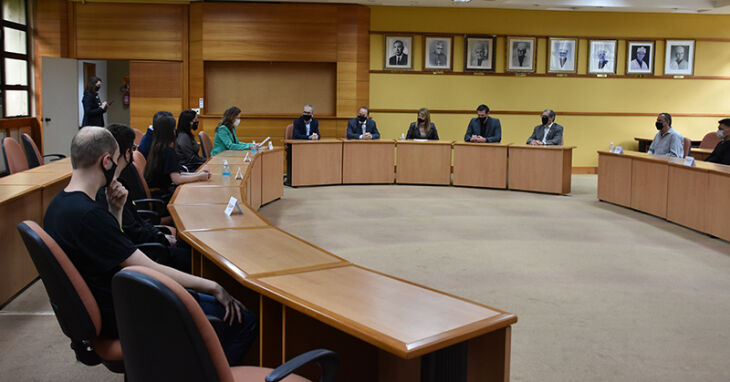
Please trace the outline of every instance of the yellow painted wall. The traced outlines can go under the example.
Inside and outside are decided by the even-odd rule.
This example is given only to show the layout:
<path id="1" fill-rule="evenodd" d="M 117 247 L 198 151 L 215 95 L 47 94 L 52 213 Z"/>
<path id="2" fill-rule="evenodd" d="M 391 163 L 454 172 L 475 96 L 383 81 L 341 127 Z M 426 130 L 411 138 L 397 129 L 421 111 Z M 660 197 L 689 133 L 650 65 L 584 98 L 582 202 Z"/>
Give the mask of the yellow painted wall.
<path id="1" fill-rule="evenodd" d="M 524 143 L 539 120 L 540 110 L 552 107 L 558 114 L 556 121 L 565 127 L 566 145 L 578 146 L 573 155 L 573 167 L 597 166 L 596 150 L 607 148 L 611 141 L 628 149 L 637 149 L 634 137 L 653 137 L 655 116 L 609 116 L 600 113 L 686 113 L 694 116 L 675 116 L 673 126 L 684 136 L 697 140 L 717 127 L 718 114 L 730 115 L 730 104 L 725 96 L 730 88 L 730 79 L 619 78 L 511 76 L 479 75 L 370 73 L 370 107 L 374 109 L 397 110 L 413 110 L 423 107 L 439 110 L 473 110 L 483 102 L 494 110 L 516 112 L 535 111 L 531 115 L 492 114 L 502 121 L 504 143 Z M 589 38 L 619 38 L 617 68 L 619 76 L 625 73 L 626 39 L 656 39 L 654 72 L 663 76 L 664 54 L 664 39 L 730 39 L 730 16 L 564 12 L 402 7 L 371 7 L 370 70 L 382 70 L 384 61 L 383 32 L 454 33 L 454 72 L 464 72 L 464 34 L 531 35 L 579 38 L 578 74 L 586 74 Z M 730 42 L 696 41 L 695 76 L 730 76 Z M 372 113 L 384 138 L 398 138 L 416 118 L 415 114 L 389 111 Z M 442 140 L 462 140 L 469 120 L 475 112 L 462 114 L 432 114 Z M 537 74 L 546 72 L 547 39 L 538 37 Z M 423 70 L 422 36 L 417 34 L 414 38 L 414 71 Z M 499 37 L 496 46 L 496 71 L 504 74 L 505 38 Z M 586 112 L 600 114 L 588 116 L 561 115 L 560 112 Z"/>

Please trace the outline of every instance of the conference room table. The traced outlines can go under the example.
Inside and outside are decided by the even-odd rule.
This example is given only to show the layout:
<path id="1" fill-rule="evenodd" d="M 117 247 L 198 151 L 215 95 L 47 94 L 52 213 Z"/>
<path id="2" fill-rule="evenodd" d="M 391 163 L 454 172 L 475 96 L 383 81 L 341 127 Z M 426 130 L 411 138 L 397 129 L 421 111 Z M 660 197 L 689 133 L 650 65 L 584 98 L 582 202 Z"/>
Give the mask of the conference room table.
<path id="1" fill-rule="evenodd" d="M 329 139 L 317 141 L 301 140 L 287 140 L 291 151 L 289 174 L 292 186 L 306 186 L 348 184 L 393 184 L 393 161 L 395 156 L 395 184 L 443 185 L 494 188 L 560 194 L 570 193 L 571 186 L 572 152 L 575 146 L 540 146 L 488 143 L 473 143 L 444 141 L 394 140 L 380 140 L 370 141 Z"/>
<path id="2" fill-rule="evenodd" d="M 638 142 L 638 151 L 646 153 L 648 150 L 650 146 L 653 141 L 653 138 L 649 138 L 635 137 L 634 140 Z M 701 140 L 691 140 L 691 147 L 694 148 L 699 147 L 700 143 L 701 145 Z"/>
<path id="3" fill-rule="evenodd" d="M 279 176 L 277 193 L 284 192 L 281 178 L 283 150 L 258 153 L 250 163 L 241 163 L 245 179 L 238 185 L 223 185 L 214 181 L 190 183 L 178 186 L 168 206 L 181 238 L 193 246 L 193 273 L 218 281 L 260 317 L 260 339 L 247 357 L 248 362 L 264 366 L 274 367 L 304 351 L 316 348 L 328 348 L 337 352 L 342 360 L 338 381 L 505 381 L 509 379 L 511 327 L 518 320 L 515 315 L 361 267 L 274 226 L 249 204 L 249 193 L 258 188 L 263 200 L 271 199 L 276 193 L 267 194 L 263 180 L 270 176 L 266 171 L 279 171 L 270 177 Z M 223 212 L 231 196 L 239 200 L 242 212 L 228 216 Z M 305 377 L 314 378 L 319 374 L 314 366 L 300 371 Z M 206 166 L 216 173 L 219 159 L 213 157 Z M 223 152 L 221 158 L 239 157 L 240 153 Z M 258 168 L 261 176 L 252 174 Z"/>
<path id="4" fill-rule="evenodd" d="M 2 305 L 37 278 L 38 274 L 16 228 L 17 224 L 25 220 L 31 220 L 41 223 L 48 205 L 58 192 L 65 188 L 71 176 L 71 161 L 67 158 L 0 178 L 0 235 L 4 242 L 3 249 L 0 255 L 0 305 Z"/>
<path id="5" fill-rule="evenodd" d="M 695 161 L 695 166 L 685 165 L 685 159 L 630 151 L 620 154 L 603 151 L 598 151 L 599 157 L 598 180 L 598 199 L 647 213 L 726 240 L 730 240 L 730 227 L 727 223 L 730 215 L 730 205 L 726 202 L 730 188 L 730 166 L 700 161 Z"/>
<path id="6" fill-rule="evenodd" d="M 711 154 L 714 150 L 714 149 L 692 148 L 691 147 L 690 153 L 689 155 L 693 157 L 697 160 L 703 161 L 707 159 Z"/>

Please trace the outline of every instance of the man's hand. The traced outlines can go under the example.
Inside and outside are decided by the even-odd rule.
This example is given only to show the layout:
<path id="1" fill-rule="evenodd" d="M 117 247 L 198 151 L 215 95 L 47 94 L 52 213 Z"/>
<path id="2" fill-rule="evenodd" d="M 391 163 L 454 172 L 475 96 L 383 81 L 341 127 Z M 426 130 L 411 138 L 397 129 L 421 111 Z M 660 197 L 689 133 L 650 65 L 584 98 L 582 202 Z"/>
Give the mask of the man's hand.
<path id="1" fill-rule="evenodd" d="M 319 137 L 317 133 L 313 133 L 311 134 L 309 139 L 311 140 L 315 140 L 319 139 Z"/>
<path id="2" fill-rule="evenodd" d="M 211 176 L 211 174 L 209 170 L 207 169 L 202 169 L 202 170 L 198 172 L 197 176 L 198 180 L 205 181 L 209 180 Z"/>
<path id="3" fill-rule="evenodd" d="M 366 133 L 362 135 L 362 139 L 367 140 L 371 140 L 372 138 L 372 134 L 368 132 L 366 132 Z"/>
<path id="4" fill-rule="evenodd" d="M 239 301 L 231 296 L 224 288 L 217 284 L 214 296 L 219 303 L 225 308 L 225 314 L 223 320 L 231 325 L 236 321 L 240 323 L 242 322 L 242 316 L 241 311 L 247 308 Z"/>
<path id="5" fill-rule="evenodd" d="M 165 235 L 165 236 L 171 247 L 176 245 L 176 237 L 172 235 L 166 234 Z"/>
<path id="6" fill-rule="evenodd" d="M 102 109 L 107 110 L 109 108 L 109 104 L 105 101 L 103 103 L 102 101 L 101 107 Z"/>
<path id="7" fill-rule="evenodd" d="M 106 193 L 108 205 L 110 210 L 115 216 L 117 211 L 118 212 L 122 210 L 126 201 L 128 193 L 127 189 L 117 180 L 115 178 L 106 189 Z"/>
<path id="8" fill-rule="evenodd" d="M 530 145 L 536 145 L 534 146 L 543 145 L 543 142 L 539 140 L 531 140 Z"/>

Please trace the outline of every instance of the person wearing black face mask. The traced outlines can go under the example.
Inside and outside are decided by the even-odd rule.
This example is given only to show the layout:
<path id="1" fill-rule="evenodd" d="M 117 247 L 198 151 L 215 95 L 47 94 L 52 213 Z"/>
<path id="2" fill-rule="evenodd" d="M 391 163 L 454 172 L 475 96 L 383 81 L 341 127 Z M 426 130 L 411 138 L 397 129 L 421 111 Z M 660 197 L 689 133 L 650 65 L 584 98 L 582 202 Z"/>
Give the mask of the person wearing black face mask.
<path id="1" fill-rule="evenodd" d="M 84 109 L 84 113 L 82 121 L 82 126 L 96 126 L 103 127 L 105 126 L 103 114 L 107 111 L 109 106 L 106 101 L 102 102 L 98 95 L 102 81 L 98 77 L 92 76 L 86 84 L 82 100 L 82 104 Z"/>
<path id="2" fill-rule="evenodd" d="M 543 111 L 541 118 L 541 124 L 535 127 L 532 134 L 527 140 L 527 144 L 534 145 L 562 145 L 563 137 L 563 126 L 554 123 L 555 117 L 555 112 L 549 108 Z"/>
<path id="3" fill-rule="evenodd" d="M 418 139 L 439 140 L 438 134 L 434 123 L 431 122 L 430 111 L 426 108 L 421 108 L 418 112 L 417 122 L 414 122 L 410 124 L 406 139 Z"/>
<path id="4" fill-rule="evenodd" d="M 347 139 L 352 139 L 375 140 L 379 139 L 380 135 L 374 120 L 368 118 L 369 114 L 369 109 L 363 105 L 358 112 L 358 116 L 348 121 L 347 132 Z"/>
<path id="5" fill-rule="evenodd" d="M 499 119 L 490 117 L 489 114 L 489 107 L 483 104 L 477 107 L 477 118 L 472 118 L 467 128 L 467 131 L 465 135 L 465 142 L 480 143 L 499 143 L 501 140 L 501 124 Z"/>
<path id="6" fill-rule="evenodd" d="M 317 119 L 313 118 L 313 109 L 312 105 L 305 105 L 301 116 L 293 121 L 293 132 L 292 139 L 308 140 L 316 140 L 320 139 Z"/>
<path id="7" fill-rule="evenodd" d="M 659 130 L 649 148 L 648 153 L 650 154 L 663 155 L 673 157 L 684 158 L 684 138 L 672 128 L 672 119 L 670 114 L 666 113 L 660 113 L 655 123 L 655 127 Z"/>
<path id="8" fill-rule="evenodd" d="M 206 160 L 199 155 L 200 147 L 195 138 L 193 131 L 197 130 L 198 126 L 198 116 L 196 112 L 192 110 L 184 110 L 180 115 L 177 122 L 175 150 L 179 164 L 184 167 L 190 172 L 197 170 Z"/>

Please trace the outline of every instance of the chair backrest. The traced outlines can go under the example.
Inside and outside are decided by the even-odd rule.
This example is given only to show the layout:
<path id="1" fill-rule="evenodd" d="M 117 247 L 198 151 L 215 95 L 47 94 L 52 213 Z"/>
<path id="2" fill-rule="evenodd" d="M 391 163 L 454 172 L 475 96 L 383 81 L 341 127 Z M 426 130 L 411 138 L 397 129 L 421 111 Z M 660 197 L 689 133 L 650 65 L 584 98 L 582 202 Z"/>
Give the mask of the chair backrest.
<path id="1" fill-rule="evenodd" d="M 691 141 L 689 138 L 685 137 L 684 138 L 683 137 L 684 141 L 683 147 L 684 151 L 684 156 L 682 157 L 687 157 L 689 154 L 691 147 Z"/>
<path id="2" fill-rule="evenodd" d="M 145 134 L 144 132 L 139 130 L 135 128 L 134 130 L 133 128 L 135 135 L 134 144 L 137 145 L 139 145 L 142 139 L 142 138 Z"/>
<path id="3" fill-rule="evenodd" d="M 26 133 L 21 134 L 21 139 L 23 143 L 23 147 L 25 150 L 27 161 L 29 168 L 34 168 L 44 164 L 44 160 L 37 146 L 32 138 Z"/>
<path id="4" fill-rule="evenodd" d="M 286 126 L 285 131 L 285 139 L 290 140 L 288 139 L 292 139 L 293 133 L 293 124 L 290 124 Z"/>
<path id="5" fill-rule="evenodd" d="M 721 139 L 717 136 L 717 133 L 713 131 L 708 133 L 703 137 L 701 142 L 699 146 L 699 148 L 705 149 L 714 150 L 716 146 L 720 143 Z"/>
<path id="6" fill-rule="evenodd" d="M 9 173 L 11 174 L 23 171 L 29 169 L 27 159 L 19 143 L 14 139 L 10 137 L 5 137 L 2 141 L 3 156 Z"/>
<path id="7" fill-rule="evenodd" d="M 32 221 L 23 221 L 17 225 L 18 230 L 39 273 L 60 326 L 64 334 L 74 341 L 91 340 L 99 335 L 101 328 L 101 315 L 100 310 L 94 297 L 81 275 L 59 245 L 36 223 Z"/>
<path id="8" fill-rule="evenodd" d="M 205 131 L 200 131 L 198 134 L 200 140 L 201 148 L 203 152 L 203 154 L 206 159 L 210 159 L 210 155 L 212 151 L 213 146 L 212 142 L 209 137 Z"/>
<path id="9" fill-rule="evenodd" d="M 146 159 L 142 153 L 138 151 L 133 151 L 133 164 L 137 171 L 139 178 L 139 182 L 144 189 L 145 194 L 146 198 L 150 198 L 151 196 L 149 188 L 144 177 L 144 171 L 146 164 Z"/>
<path id="10" fill-rule="evenodd" d="M 164 274 L 148 268 L 139 266 L 131 266 L 120 271 L 113 277 L 112 290 L 121 344 L 125 355 L 125 364 L 126 374 L 130 381 L 159 381 L 163 380 L 188 381 L 233 381 L 233 376 L 220 343 L 216 334 L 199 305 L 182 286 Z"/>

